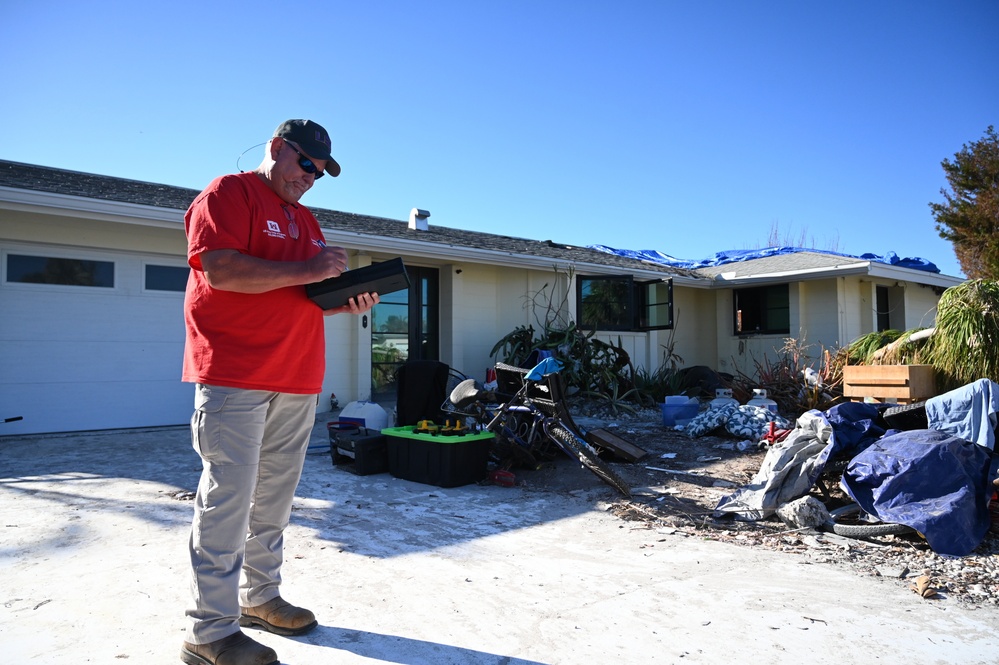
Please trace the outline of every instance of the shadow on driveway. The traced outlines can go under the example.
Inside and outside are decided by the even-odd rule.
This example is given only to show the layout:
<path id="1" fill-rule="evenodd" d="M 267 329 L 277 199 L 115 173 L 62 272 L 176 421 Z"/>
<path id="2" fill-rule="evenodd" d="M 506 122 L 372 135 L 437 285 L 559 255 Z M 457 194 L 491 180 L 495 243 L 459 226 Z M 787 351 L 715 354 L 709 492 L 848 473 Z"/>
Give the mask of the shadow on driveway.
<path id="1" fill-rule="evenodd" d="M 590 487 L 574 494 L 577 501 L 552 501 L 543 491 L 475 484 L 447 489 L 398 479 L 387 473 L 359 477 L 331 463 L 325 419 L 318 417 L 293 508 L 292 526 L 299 526 L 342 551 L 379 558 L 399 556 L 457 544 L 576 515 L 592 509 L 597 500 L 613 498 L 613 491 L 592 478 Z M 192 513 L 191 501 L 200 476 L 201 461 L 191 446 L 187 427 L 171 427 L 0 438 L 0 514 L 17 515 L 17 499 L 31 497 L 31 512 L 48 516 L 46 524 L 34 527 L 34 537 L 27 539 L 33 551 L 67 543 L 67 532 L 86 528 L 85 522 L 69 524 L 81 515 L 129 516 L 164 529 L 189 526 Z M 17 556 L 20 545 L 6 543 L 1 555 Z"/>

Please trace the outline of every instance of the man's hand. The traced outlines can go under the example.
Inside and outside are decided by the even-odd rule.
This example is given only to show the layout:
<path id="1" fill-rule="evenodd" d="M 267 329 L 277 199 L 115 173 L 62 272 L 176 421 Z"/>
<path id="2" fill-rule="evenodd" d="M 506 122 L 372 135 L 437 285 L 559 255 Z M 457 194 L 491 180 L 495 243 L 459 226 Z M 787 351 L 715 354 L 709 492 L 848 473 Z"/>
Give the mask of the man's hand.
<path id="1" fill-rule="evenodd" d="M 317 282 L 333 277 L 337 277 L 347 270 L 348 263 L 346 249 L 339 247 L 325 247 L 317 254 L 305 262 L 308 270 L 315 278 L 306 283 Z"/>
<path id="2" fill-rule="evenodd" d="M 363 293 L 349 299 L 346 305 L 324 311 L 324 315 L 328 316 L 341 313 L 360 314 L 368 311 L 376 304 L 381 301 L 377 293 Z"/>

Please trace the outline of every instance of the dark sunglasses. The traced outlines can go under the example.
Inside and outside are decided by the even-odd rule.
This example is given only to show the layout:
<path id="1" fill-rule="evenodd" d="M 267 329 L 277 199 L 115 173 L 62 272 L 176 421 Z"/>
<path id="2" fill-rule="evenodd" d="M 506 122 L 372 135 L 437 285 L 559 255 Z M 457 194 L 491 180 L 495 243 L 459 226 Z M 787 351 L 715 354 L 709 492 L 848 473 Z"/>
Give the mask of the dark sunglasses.
<path id="1" fill-rule="evenodd" d="M 324 171 L 316 167 L 312 160 L 307 157 L 292 144 L 285 139 L 285 144 L 289 146 L 299 157 L 298 162 L 299 167 L 308 174 L 313 174 L 316 181 L 324 175 Z"/>

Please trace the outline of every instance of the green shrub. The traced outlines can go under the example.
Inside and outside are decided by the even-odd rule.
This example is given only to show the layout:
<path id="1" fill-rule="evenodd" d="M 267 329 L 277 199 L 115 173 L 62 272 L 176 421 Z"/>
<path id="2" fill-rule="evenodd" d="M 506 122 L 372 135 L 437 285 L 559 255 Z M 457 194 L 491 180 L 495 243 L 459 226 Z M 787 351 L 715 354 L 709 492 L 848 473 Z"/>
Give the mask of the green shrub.
<path id="1" fill-rule="evenodd" d="M 968 281 L 946 290 L 938 303 L 934 334 L 928 340 L 926 358 L 937 370 L 940 382 L 939 389 L 946 391 L 983 378 L 999 383 L 999 281 L 978 279 Z"/>

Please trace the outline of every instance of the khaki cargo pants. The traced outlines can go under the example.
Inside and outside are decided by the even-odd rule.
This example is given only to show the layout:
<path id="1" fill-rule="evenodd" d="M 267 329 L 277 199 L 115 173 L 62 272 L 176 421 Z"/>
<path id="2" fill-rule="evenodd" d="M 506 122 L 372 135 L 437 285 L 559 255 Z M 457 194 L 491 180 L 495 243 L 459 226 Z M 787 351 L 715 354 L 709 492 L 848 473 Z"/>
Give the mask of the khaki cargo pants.
<path id="1" fill-rule="evenodd" d="M 191 622 L 186 640 L 197 645 L 212 642 L 238 632 L 239 606 L 257 606 L 279 595 L 280 571 L 283 559 L 283 533 L 289 522 L 293 499 L 301 474 L 314 420 L 317 396 L 268 392 L 197 384 L 195 396 L 195 409 L 191 424 L 193 446 L 203 460 L 203 469 L 196 495 L 190 545 L 194 607 L 186 612 Z"/>

